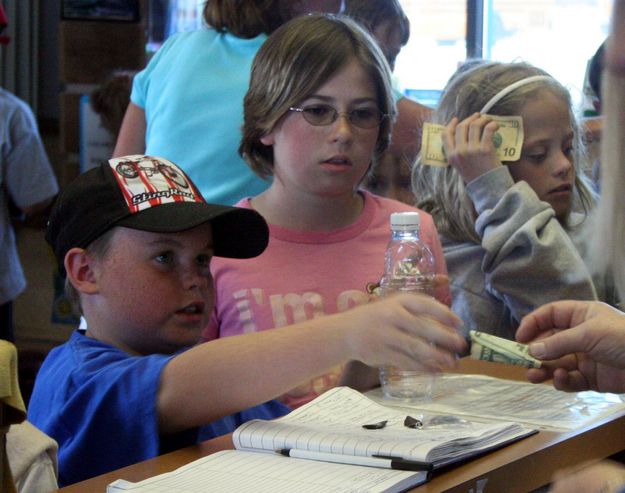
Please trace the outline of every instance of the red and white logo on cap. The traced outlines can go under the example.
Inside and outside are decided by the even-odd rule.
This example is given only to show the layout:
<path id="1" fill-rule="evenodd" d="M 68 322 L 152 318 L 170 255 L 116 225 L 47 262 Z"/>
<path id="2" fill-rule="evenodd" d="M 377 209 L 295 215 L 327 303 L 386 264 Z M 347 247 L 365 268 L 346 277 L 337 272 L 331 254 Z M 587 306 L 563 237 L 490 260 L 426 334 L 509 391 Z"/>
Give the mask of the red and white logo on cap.
<path id="1" fill-rule="evenodd" d="M 134 213 L 161 204 L 177 202 L 205 202 L 192 183 L 178 166 L 164 158 L 141 155 L 133 155 L 109 159 L 109 164 L 122 191 L 130 212 Z"/>

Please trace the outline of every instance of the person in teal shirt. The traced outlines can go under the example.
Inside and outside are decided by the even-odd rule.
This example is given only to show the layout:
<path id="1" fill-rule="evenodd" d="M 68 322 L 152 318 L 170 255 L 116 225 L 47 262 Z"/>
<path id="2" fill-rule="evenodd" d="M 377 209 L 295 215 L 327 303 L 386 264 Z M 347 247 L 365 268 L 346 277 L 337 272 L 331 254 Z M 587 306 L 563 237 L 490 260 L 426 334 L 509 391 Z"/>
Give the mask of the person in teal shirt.
<path id="1" fill-rule="evenodd" d="M 134 77 L 131 99 L 113 155 L 143 154 L 160 155 L 184 164 L 186 171 L 209 202 L 232 205 L 243 197 L 258 195 L 272 183 L 254 174 L 238 154 L 243 118 L 242 100 L 248 88 L 251 63 L 257 51 L 271 32 L 291 18 L 306 12 L 338 12 L 341 2 L 337 0 L 322 0 L 293 2 L 288 0 L 273 0 L 236 2 L 229 0 L 209 0 L 204 7 L 203 16 L 208 28 L 177 34 L 169 38 L 150 61 L 145 69 Z"/>

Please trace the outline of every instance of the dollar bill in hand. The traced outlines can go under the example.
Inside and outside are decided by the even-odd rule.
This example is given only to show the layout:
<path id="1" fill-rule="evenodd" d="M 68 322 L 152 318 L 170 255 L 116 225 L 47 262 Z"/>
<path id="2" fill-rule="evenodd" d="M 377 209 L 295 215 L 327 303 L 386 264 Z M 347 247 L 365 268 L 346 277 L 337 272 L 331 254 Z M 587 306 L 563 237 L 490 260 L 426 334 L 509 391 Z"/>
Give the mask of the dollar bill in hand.
<path id="1" fill-rule="evenodd" d="M 471 349 L 470 358 L 475 359 L 527 367 L 528 368 L 540 368 L 541 362 L 528 354 L 528 345 L 505 339 L 478 331 L 472 330 L 469 332 L 471 343 Z"/>
<path id="2" fill-rule="evenodd" d="M 503 116 L 487 115 L 499 124 L 499 128 L 493 136 L 493 140 L 497 155 L 502 162 L 512 161 L 516 161 L 520 159 L 524 136 L 522 117 L 518 116 Z M 445 126 L 437 124 L 426 122 L 423 127 L 421 153 L 421 163 L 427 165 L 443 167 L 448 165 L 445 154 L 442 141 L 442 136 Z"/>

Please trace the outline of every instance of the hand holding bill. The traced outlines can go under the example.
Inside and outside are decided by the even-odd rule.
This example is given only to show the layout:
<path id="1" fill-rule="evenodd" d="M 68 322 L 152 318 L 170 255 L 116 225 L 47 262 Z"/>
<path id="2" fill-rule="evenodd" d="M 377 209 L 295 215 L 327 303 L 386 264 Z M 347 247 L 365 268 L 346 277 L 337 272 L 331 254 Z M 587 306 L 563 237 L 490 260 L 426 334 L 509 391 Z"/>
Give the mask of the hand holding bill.
<path id="1" fill-rule="evenodd" d="M 554 387 L 561 390 L 577 391 L 590 389 L 611 392 L 625 392 L 625 314 L 603 303 L 597 302 L 569 301 L 560 301 L 545 305 L 524 317 L 517 331 L 516 338 L 519 342 L 529 343 L 529 354 L 543 361 L 542 368 L 528 370 L 528 379 L 535 383 L 541 382 L 553 378 Z"/>
<path id="2" fill-rule="evenodd" d="M 499 125 L 489 116 L 476 113 L 462 121 L 455 118 L 448 124 L 442 135 L 443 144 L 449 165 L 454 167 L 461 175 L 466 184 L 485 173 L 503 165 L 497 154 L 493 140 Z"/>

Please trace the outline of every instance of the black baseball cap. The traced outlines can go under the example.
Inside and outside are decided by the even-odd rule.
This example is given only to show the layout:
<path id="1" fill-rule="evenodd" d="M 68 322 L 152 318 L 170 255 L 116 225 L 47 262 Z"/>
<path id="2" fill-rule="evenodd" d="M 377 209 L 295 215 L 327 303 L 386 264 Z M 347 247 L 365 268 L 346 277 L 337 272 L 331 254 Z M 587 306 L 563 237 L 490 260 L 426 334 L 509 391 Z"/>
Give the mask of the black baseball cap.
<path id="1" fill-rule="evenodd" d="M 233 258 L 252 258 L 262 253 L 268 244 L 268 227 L 262 216 L 254 210 L 207 203 L 192 182 L 178 166 L 164 158 L 144 155 L 132 155 L 110 159 L 83 173 L 63 189 L 57 198 L 51 211 L 45 237 L 52 247 L 57 258 L 62 274 L 65 254 L 73 247 L 86 248 L 90 243 L 115 226 L 119 226 L 151 232 L 170 233 L 185 231 L 205 223 L 211 224 L 215 256 Z"/>

